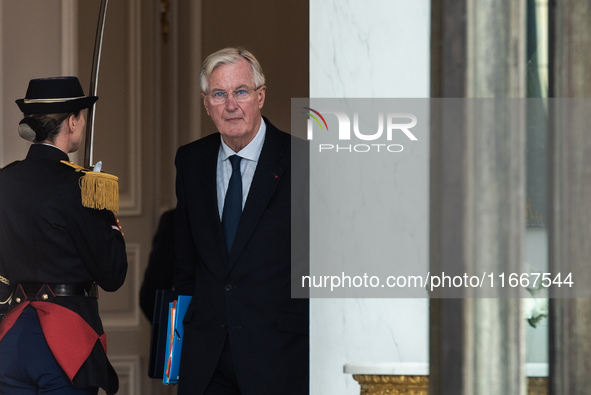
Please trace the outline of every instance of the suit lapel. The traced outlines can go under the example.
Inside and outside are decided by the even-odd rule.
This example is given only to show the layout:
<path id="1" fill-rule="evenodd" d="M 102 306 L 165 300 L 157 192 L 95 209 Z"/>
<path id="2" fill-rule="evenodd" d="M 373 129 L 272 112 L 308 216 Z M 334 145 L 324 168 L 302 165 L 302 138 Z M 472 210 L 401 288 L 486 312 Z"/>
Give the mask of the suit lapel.
<path id="1" fill-rule="evenodd" d="M 229 259 L 228 271 L 233 266 L 247 242 L 250 238 L 264 211 L 272 197 L 284 174 L 285 170 L 285 166 L 279 163 L 279 159 L 285 155 L 281 142 L 278 130 L 265 119 L 267 126 L 267 130 L 265 140 L 246 202 L 239 225 L 234 243 Z"/>

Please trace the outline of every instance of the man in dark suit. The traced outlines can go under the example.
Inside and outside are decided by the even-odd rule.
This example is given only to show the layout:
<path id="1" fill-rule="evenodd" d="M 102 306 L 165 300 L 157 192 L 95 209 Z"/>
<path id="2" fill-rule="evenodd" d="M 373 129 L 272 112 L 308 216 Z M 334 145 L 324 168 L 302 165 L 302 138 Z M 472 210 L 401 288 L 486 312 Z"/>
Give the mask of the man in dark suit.
<path id="1" fill-rule="evenodd" d="M 201 87 L 205 108 L 219 132 L 179 148 L 176 159 L 177 174 L 176 247 L 175 286 L 180 293 L 192 295 L 192 300 L 184 320 L 185 333 L 182 352 L 178 394 L 302 395 L 309 393 L 309 312 L 307 299 L 291 299 L 291 136 L 275 128 L 261 113 L 265 98 L 266 88 L 261 66 L 251 53 L 241 48 L 226 48 L 211 55 L 204 61 L 201 73 Z"/>

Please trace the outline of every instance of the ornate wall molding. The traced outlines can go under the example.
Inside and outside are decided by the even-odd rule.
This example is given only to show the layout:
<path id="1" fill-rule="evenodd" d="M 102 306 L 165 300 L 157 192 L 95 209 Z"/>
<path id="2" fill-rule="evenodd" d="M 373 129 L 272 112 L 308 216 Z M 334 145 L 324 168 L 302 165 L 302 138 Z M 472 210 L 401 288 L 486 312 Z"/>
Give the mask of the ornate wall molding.
<path id="1" fill-rule="evenodd" d="M 61 45 L 62 43 L 61 53 L 62 75 L 77 75 L 78 61 L 78 35 L 77 12 L 78 2 L 74 0 L 61 0 Z"/>
<path id="2" fill-rule="evenodd" d="M 141 146 L 140 131 L 142 127 L 141 118 L 141 99 L 142 95 L 141 82 L 141 9 L 139 0 L 129 0 L 128 21 L 128 27 L 129 41 L 127 45 L 129 49 L 128 57 L 129 89 L 128 95 L 129 115 L 128 122 L 129 144 L 128 167 L 129 171 L 127 177 L 129 181 L 128 186 L 128 191 L 120 196 L 120 217 L 137 215 L 141 215 L 141 182 L 142 178 L 141 159 Z"/>
<path id="3" fill-rule="evenodd" d="M 140 324 L 139 289 L 141 283 L 140 264 L 140 243 L 127 243 L 128 269 L 126 280 L 123 286 L 117 292 L 108 293 L 104 291 L 100 293 L 99 304 L 99 308 L 101 317 L 105 330 L 120 329 L 131 329 L 135 330 Z"/>
<path id="4" fill-rule="evenodd" d="M 120 383 L 118 394 L 121 395 L 139 395 L 143 392 L 140 391 L 140 360 L 139 356 L 113 356 L 109 358 L 119 377 L 119 385 Z M 105 393 L 101 392 L 99 393 L 103 394 Z"/>

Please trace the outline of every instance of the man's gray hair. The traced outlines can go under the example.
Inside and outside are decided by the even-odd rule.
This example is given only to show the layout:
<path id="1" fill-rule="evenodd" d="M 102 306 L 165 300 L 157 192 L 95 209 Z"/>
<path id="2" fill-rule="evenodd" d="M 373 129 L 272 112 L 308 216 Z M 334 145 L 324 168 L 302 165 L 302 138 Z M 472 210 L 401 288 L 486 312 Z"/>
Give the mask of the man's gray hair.
<path id="1" fill-rule="evenodd" d="M 202 65 L 200 76 L 200 84 L 202 92 L 206 94 L 208 87 L 208 79 L 216 68 L 222 65 L 229 64 L 235 64 L 244 59 L 248 61 L 251 66 L 253 73 L 255 88 L 257 88 L 265 84 L 265 77 L 261 65 L 252 53 L 241 47 L 229 47 L 220 50 L 208 56 L 205 60 Z"/>

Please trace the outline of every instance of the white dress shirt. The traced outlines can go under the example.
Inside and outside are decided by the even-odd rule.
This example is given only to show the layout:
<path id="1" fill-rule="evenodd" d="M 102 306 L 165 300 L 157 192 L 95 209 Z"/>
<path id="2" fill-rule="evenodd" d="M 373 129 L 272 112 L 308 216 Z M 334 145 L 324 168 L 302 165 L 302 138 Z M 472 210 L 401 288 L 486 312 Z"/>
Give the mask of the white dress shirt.
<path id="1" fill-rule="evenodd" d="M 219 215 L 221 221 L 226 192 L 228 188 L 230 178 L 232 174 L 232 166 L 228 158 L 233 155 L 239 155 L 242 159 L 240 165 L 243 192 L 242 195 L 242 208 L 244 208 L 262 149 L 264 143 L 266 132 L 266 124 L 261 117 L 261 124 L 257 133 L 250 143 L 237 153 L 227 146 L 221 137 L 221 145 L 218 153 L 216 179 L 217 189 L 217 196 Z"/>

